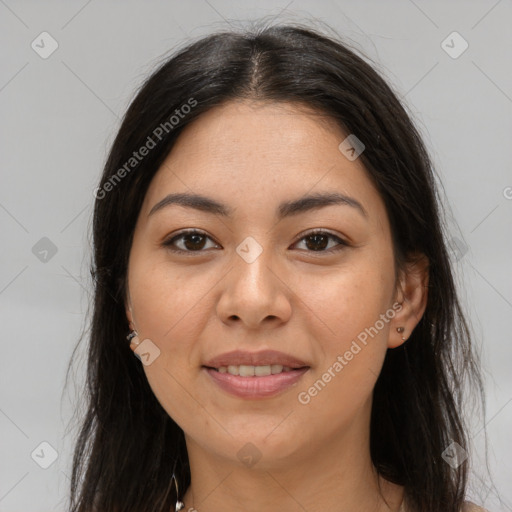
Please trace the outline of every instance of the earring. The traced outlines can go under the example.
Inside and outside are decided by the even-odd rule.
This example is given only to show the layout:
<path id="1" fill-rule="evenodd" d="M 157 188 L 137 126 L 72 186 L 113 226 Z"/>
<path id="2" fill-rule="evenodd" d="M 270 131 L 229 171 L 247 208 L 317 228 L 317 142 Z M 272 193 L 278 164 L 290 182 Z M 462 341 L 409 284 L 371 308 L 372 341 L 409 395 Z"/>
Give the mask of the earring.
<path id="1" fill-rule="evenodd" d="M 401 327 L 397 327 L 397 332 L 402 333 L 404 332 L 404 328 L 402 325 Z M 402 340 L 404 341 L 407 339 L 403 336 L 402 335 Z"/>
<path id="2" fill-rule="evenodd" d="M 182 510 L 184 507 L 185 506 L 183 502 L 178 499 L 179 493 L 177 479 L 174 473 L 173 473 L 172 477 L 174 481 L 176 492 L 177 501 L 175 505 L 175 510 L 178 511 Z"/>
<path id="3" fill-rule="evenodd" d="M 140 341 L 138 337 L 138 333 L 136 330 L 132 330 L 128 336 L 126 338 L 130 343 L 130 347 L 132 344 L 132 343 L 136 346 L 140 345 Z"/>

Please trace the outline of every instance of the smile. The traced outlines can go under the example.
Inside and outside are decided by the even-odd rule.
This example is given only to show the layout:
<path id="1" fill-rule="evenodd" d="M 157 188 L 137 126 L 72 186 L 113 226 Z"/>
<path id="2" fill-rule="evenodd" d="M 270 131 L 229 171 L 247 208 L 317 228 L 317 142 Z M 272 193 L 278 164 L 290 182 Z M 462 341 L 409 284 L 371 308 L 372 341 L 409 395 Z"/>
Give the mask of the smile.
<path id="1" fill-rule="evenodd" d="M 251 377 L 255 376 L 259 377 L 264 376 L 279 374 L 283 372 L 292 371 L 291 367 L 276 364 L 274 365 L 262 365 L 258 366 L 248 365 L 237 365 L 222 366 L 218 368 L 214 368 L 220 373 L 228 373 L 232 375 L 238 375 L 242 377 Z"/>
<path id="2" fill-rule="evenodd" d="M 309 369 L 309 367 L 293 368 L 276 365 L 254 366 L 246 365 L 234 366 L 230 366 L 217 368 L 203 367 L 203 371 L 205 371 L 212 382 L 222 390 L 233 396 L 245 399 L 261 399 L 273 397 L 296 385 L 302 377 Z"/>

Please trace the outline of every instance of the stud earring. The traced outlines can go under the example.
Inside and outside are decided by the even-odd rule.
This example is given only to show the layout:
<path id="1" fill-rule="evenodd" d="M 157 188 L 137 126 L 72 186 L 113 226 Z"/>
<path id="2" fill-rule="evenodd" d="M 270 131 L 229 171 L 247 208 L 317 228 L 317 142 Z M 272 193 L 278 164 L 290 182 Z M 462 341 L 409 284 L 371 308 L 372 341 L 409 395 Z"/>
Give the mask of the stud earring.
<path id="1" fill-rule="evenodd" d="M 131 347 L 132 343 L 136 346 L 140 345 L 140 341 L 138 337 L 138 333 L 136 330 L 132 330 L 128 336 L 126 338 L 129 342 Z"/>
<path id="2" fill-rule="evenodd" d="M 402 327 L 397 327 L 397 332 L 402 333 L 404 332 L 404 327 L 400 326 Z M 403 336 L 402 335 L 402 340 L 404 341 L 407 339 Z"/>

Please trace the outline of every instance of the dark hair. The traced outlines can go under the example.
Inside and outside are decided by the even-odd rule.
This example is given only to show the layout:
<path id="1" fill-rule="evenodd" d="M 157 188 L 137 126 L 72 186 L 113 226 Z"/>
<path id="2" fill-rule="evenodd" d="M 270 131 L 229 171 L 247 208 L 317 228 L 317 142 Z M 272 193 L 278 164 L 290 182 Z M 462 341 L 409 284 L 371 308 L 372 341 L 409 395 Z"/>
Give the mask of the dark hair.
<path id="1" fill-rule="evenodd" d="M 93 223 L 93 260 L 94 297 L 87 368 L 87 408 L 75 447 L 71 487 L 71 508 L 72 512 L 113 511 L 173 511 L 176 500 L 182 497 L 191 481 L 183 431 L 164 410 L 152 392 L 140 363 L 133 355 L 125 338 L 129 331 L 125 309 L 127 264 L 136 221 L 150 182 L 185 126 L 213 107 L 237 98 L 296 103 L 335 120 L 346 134 L 355 134 L 366 146 L 360 158 L 385 203 L 392 230 L 396 270 L 420 252 L 429 259 L 428 303 L 424 314 L 409 339 L 399 347 L 388 351 L 375 387 L 370 429 L 370 450 L 373 463 L 383 477 L 405 487 L 405 499 L 410 509 L 419 512 L 459 512 L 464 499 L 468 474 L 468 460 L 453 470 L 442 458 L 443 451 L 454 441 L 468 450 L 468 437 L 462 410 L 462 393 L 466 383 L 475 384 L 483 399 L 481 377 L 472 345 L 470 330 L 459 303 L 440 213 L 441 203 L 435 183 L 435 173 L 421 137 L 394 92 L 371 66 L 346 44 L 300 24 L 217 32 L 187 45 L 164 63 L 146 80 L 129 107 L 111 149 L 96 194 Z M 155 145 L 144 158 L 131 161 L 134 152 L 151 141 Z M 171 477 L 174 473 L 180 485 L 178 498 Z"/>

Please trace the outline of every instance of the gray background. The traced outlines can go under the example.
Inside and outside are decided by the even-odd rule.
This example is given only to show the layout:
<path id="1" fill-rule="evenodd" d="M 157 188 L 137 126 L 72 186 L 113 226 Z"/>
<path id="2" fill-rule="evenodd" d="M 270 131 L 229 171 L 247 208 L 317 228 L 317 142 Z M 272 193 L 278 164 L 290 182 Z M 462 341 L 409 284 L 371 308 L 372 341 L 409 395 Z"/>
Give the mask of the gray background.
<path id="1" fill-rule="evenodd" d="M 447 219 L 462 300 L 473 327 L 486 376 L 488 450 L 495 488 L 484 473 L 482 417 L 473 415 L 474 467 L 470 494 L 492 511 L 512 510 L 512 442 L 510 434 L 512 415 L 511 339 L 512 321 L 511 225 L 512 211 L 512 73 L 510 68 L 512 7 L 510 0 L 434 2 L 405 0 L 387 1 L 274 1 L 238 2 L 223 0 L 100 2 L 47 2 L 0 0 L 0 108 L 1 150 L 0 225 L 2 236 L 0 278 L 2 353 L 0 361 L 0 511 L 63 511 L 68 491 L 73 430 L 67 431 L 83 374 L 83 360 L 75 366 L 76 385 L 63 392 L 65 374 L 72 350 L 85 323 L 90 290 L 88 238 L 94 189 L 119 120 L 136 88 L 161 56 L 187 40 L 232 24 L 238 27 L 259 16 L 277 16 L 280 21 L 320 20 L 327 23 L 378 63 L 378 67 L 407 104 L 429 148 L 454 216 Z M 45 30 L 58 42 L 58 49 L 45 60 L 31 46 L 32 42 L 48 52 L 51 40 L 38 37 Z M 462 48 L 462 39 L 445 38 L 455 30 L 470 44 L 465 52 L 453 58 Z M 51 449 L 41 442 L 49 443 L 59 456 L 47 470 L 40 466 L 51 462 Z"/>

